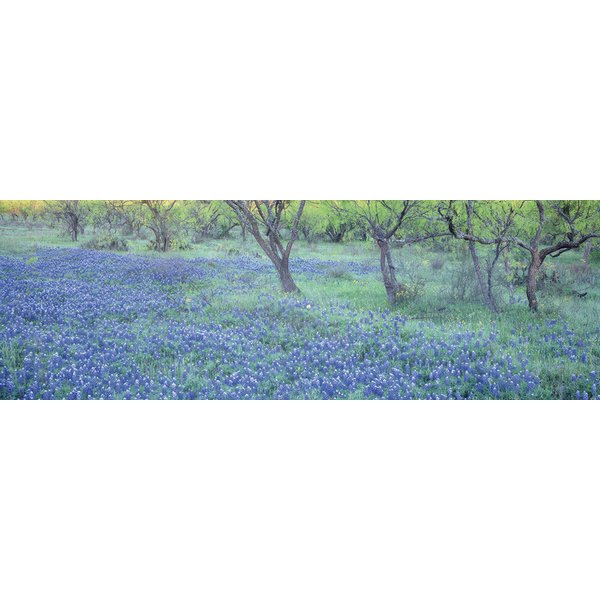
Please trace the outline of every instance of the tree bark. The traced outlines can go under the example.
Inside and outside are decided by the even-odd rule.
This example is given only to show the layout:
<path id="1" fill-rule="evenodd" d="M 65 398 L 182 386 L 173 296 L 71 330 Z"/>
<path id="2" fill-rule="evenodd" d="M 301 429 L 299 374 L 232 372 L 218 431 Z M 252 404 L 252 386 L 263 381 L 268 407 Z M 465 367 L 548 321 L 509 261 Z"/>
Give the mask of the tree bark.
<path id="1" fill-rule="evenodd" d="M 80 227 L 78 217 L 74 214 L 72 214 L 71 219 L 71 235 L 72 241 L 76 242 L 78 239 L 78 235 Z"/>
<path id="2" fill-rule="evenodd" d="M 497 312 L 497 308 L 491 296 L 484 280 L 478 255 L 477 255 L 475 244 L 471 239 L 468 243 L 468 247 L 472 260 L 477 280 L 483 299 L 492 312 Z"/>
<path id="3" fill-rule="evenodd" d="M 478 285 L 482 296 L 487 306 L 493 312 L 497 312 L 497 308 L 490 293 L 490 278 L 488 272 L 488 284 L 487 288 L 481 269 L 479 258 L 477 253 L 474 239 L 469 237 L 467 246 L 471 257 Z M 467 232 L 468 236 L 473 236 L 473 216 L 474 214 L 473 201 L 469 200 L 466 205 L 467 223 Z"/>
<path id="4" fill-rule="evenodd" d="M 397 303 L 398 299 L 397 295 L 400 290 L 400 287 L 397 282 L 388 239 L 382 238 L 377 239 L 377 243 L 380 249 L 380 266 L 389 304 L 394 305 Z"/>
<path id="5" fill-rule="evenodd" d="M 511 298 L 511 302 L 515 301 L 514 300 L 515 291 L 513 281 L 509 258 L 509 252 L 508 247 L 503 252 L 504 256 L 503 261 L 505 276 L 506 280 L 508 284 L 510 296 Z"/>
<path id="6" fill-rule="evenodd" d="M 289 262 L 287 258 L 285 258 L 278 264 L 280 265 L 275 264 L 278 272 L 281 284 L 282 290 L 287 293 L 299 293 L 300 290 L 295 283 L 293 279 L 289 270 Z"/>
<path id="7" fill-rule="evenodd" d="M 502 252 L 502 248 L 501 245 L 497 244 L 494 256 L 488 265 L 487 274 L 487 293 L 491 304 L 492 312 L 499 312 L 499 308 L 493 293 L 493 275 L 496 264 L 499 259 Z"/>
<path id="8" fill-rule="evenodd" d="M 593 242 L 589 241 L 584 244 L 584 246 L 583 261 L 585 265 L 589 267 L 590 262 L 590 258 L 592 246 L 592 243 Z"/>
<path id="9" fill-rule="evenodd" d="M 281 201 L 266 202 L 262 201 L 254 201 L 254 206 L 259 214 L 253 214 L 244 201 L 226 201 L 239 218 L 240 223 L 244 222 L 259 245 L 277 269 L 282 289 L 285 293 L 300 293 L 300 289 L 296 285 L 289 271 L 289 258 L 292 247 L 298 236 L 299 223 L 306 201 L 300 202 L 291 230 L 290 238 L 284 249 L 280 235 L 280 222 L 281 214 L 285 208 L 285 204 Z M 265 236 L 261 235 L 260 226 L 266 226 Z"/>
<path id="10" fill-rule="evenodd" d="M 536 296 L 537 286 L 537 276 L 542 263 L 542 261 L 538 251 L 533 251 L 531 254 L 532 257 L 528 269 L 526 287 L 526 291 L 529 307 L 532 312 L 536 312 L 538 308 L 538 301 Z"/>

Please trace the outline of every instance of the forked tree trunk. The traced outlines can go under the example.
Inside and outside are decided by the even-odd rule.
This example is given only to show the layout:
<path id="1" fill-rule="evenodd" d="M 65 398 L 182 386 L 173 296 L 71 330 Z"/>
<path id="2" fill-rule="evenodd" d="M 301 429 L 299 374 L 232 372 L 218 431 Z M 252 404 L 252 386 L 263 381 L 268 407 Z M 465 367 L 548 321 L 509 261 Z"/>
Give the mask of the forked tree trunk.
<path id="1" fill-rule="evenodd" d="M 289 270 L 289 256 L 293 245 L 297 238 L 299 223 L 306 201 L 302 200 L 299 205 L 291 230 L 291 237 L 284 249 L 280 236 L 280 218 L 285 206 L 282 201 L 275 201 L 267 203 L 263 201 L 254 201 L 254 207 L 258 214 L 253 214 L 246 203 L 239 201 L 226 201 L 236 214 L 242 226 L 246 225 L 257 242 L 274 265 L 279 275 L 282 291 L 289 293 L 301 293 L 294 281 Z M 264 237 L 261 233 L 261 226 L 267 227 Z"/>
<path id="2" fill-rule="evenodd" d="M 531 311 L 536 312 L 538 308 L 538 301 L 536 296 L 537 286 L 537 278 L 542 262 L 538 251 L 533 251 L 528 270 L 526 286 L 526 291 L 529 307 Z"/>

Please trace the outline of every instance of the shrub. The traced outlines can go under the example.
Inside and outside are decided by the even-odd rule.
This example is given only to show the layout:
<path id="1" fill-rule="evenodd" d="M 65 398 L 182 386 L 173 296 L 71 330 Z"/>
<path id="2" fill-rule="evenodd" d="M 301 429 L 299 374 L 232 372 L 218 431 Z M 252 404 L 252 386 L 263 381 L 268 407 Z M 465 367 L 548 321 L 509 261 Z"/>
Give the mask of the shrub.
<path id="1" fill-rule="evenodd" d="M 441 257 L 437 257 L 431 261 L 431 268 L 434 270 L 439 270 L 444 266 L 445 262 Z"/>
<path id="2" fill-rule="evenodd" d="M 582 262 L 570 264 L 570 268 L 571 274 L 576 278 L 587 275 L 590 270 L 590 265 L 582 261 Z"/>
<path id="3" fill-rule="evenodd" d="M 398 301 L 412 301 L 423 295 L 426 285 L 426 281 L 421 272 L 421 268 L 420 264 L 416 262 L 404 263 L 399 267 L 397 274 L 401 281 L 396 290 L 396 297 Z"/>
<path id="4" fill-rule="evenodd" d="M 461 261 L 455 264 L 450 274 L 450 283 L 448 291 L 449 298 L 454 301 L 463 301 L 474 296 L 476 281 L 473 266 L 467 261 Z"/>
<path id="5" fill-rule="evenodd" d="M 584 284 L 589 285 L 596 285 L 597 277 L 589 263 L 581 261 L 581 262 L 574 263 L 568 266 L 568 270 L 565 276 L 565 280 L 574 285 L 580 285 Z"/>
<path id="6" fill-rule="evenodd" d="M 410 302 L 421 296 L 424 292 L 425 284 L 424 280 L 416 280 L 405 284 L 398 284 L 395 294 L 398 302 Z"/>
<path id="7" fill-rule="evenodd" d="M 184 239 L 174 239 L 171 244 L 171 249 L 174 250 L 189 250 L 193 248 L 193 246 L 190 240 Z"/>
<path id="8" fill-rule="evenodd" d="M 354 280 L 353 276 L 349 273 L 342 267 L 336 267 L 331 268 L 327 270 L 326 275 L 329 278 L 348 280 Z"/>
<path id="9" fill-rule="evenodd" d="M 107 234 L 106 235 L 95 237 L 80 245 L 83 248 L 97 250 L 126 251 L 128 250 L 128 244 L 125 239 L 115 235 Z"/>
<path id="10" fill-rule="evenodd" d="M 188 250 L 193 248 L 192 243 L 188 240 L 175 238 L 168 241 L 167 251 Z M 156 240 L 149 240 L 145 247 L 149 250 L 162 250 L 162 248 L 158 248 Z"/>
<path id="11" fill-rule="evenodd" d="M 558 286 L 562 284 L 561 277 L 561 271 L 559 267 L 552 265 L 542 264 L 539 271 L 538 278 L 538 289 L 544 289 Z"/>

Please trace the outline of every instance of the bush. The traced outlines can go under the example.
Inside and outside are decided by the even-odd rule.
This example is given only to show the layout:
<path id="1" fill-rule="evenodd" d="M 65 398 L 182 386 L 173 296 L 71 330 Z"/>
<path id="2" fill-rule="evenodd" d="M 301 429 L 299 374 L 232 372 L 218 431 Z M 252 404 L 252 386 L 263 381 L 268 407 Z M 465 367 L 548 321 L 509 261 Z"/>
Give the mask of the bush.
<path id="1" fill-rule="evenodd" d="M 431 261 L 431 268 L 434 270 L 439 270 L 444 266 L 445 262 L 441 257 L 437 257 Z"/>
<path id="2" fill-rule="evenodd" d="M 352 280 L 354 279 L 350 273 L 342 267 L 334 267 L 327 270 L 326 274 L 327 278 L 330 278 L 346 280 Z"/>
<path id="3" fill-rule="evenodd" d="M 585 279 L 590 272 L 591 269 L 589 264 L 582 261 L 583 262 L 574 263 L 570 265 L 570 271 L 571 275 L 575 281 L 581 280 Z"/>
<path id="4" fill-rule="evenodd" d="M 125 239 L 114 235 L 107 234 L 99 237 L 95 237 L 80 245 L 83 248 L 97 250 L 126 251 L 128 250 L 128 244 Z"/>
<path id="5" fill-rule="evenodd" d="M 422 296 L 425 288 L 425 284 L 424 280 L 417 280 L 403 284 L 398 284 L 395 294 L 398 302 L 410 302 L 415 300 L 419 297 Z"/>
<path id="6" fill-rule="evenodd" d="M 455 264 L 452 269 L 450 275 L 450 282 L 448 290 L 448 296 L 453 301 L 464 301 L 475 296 L 476 282 L 474 270 L 471 264 L 467 261 L 462 261 Z"/>
<path id="7" fill-rule="evenodd" d="M 184 239 L 174 239 L 171 244 L 171 245 L 170 249 L 175 250 L 188 250 L 193 249 L 193 246 L 190 240 Z"/>
<path id="8" fill-rule="evenodd" d="M 192 244 L 189 240 L 181 239 L 170 239 L 166 251 L 189 250 L 193 248 Z M 161 250 L 162 252 L 162 247 L 159 248 L 157 245 L 157 241 L 154 239 L 147 242 L 146 249 L 156 251 Z"/>
<path id="9" fill-rule="evenodd" d="M 426 281 L 422 274 L 420 263 L 416 262 L 407 262 L 401 264 L 396 273 L 401 281 L 396 290 L 396 297 L 399 302 L 409 302 L 414 300 L 423 295 L 426 287 Z"/>

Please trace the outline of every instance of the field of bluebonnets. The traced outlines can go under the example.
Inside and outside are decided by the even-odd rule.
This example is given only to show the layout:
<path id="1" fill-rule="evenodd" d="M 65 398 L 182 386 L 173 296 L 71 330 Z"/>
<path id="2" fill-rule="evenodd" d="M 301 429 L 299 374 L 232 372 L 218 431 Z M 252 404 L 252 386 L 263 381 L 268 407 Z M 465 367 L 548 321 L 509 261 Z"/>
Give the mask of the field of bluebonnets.
<path id="1" fill-rule="evenodd" d="M 532 316 L 521 293 L 508 298 L 501 314 L 495 316 L 473 300 L 451 301 L 464 261 L 421 248 L 404 248 L 398 269 L 408 279 L 427 274 L 421 294 L 392 309 L 386 305 L 375 248 L 366 241 L 342 245 L 297 243 L 290 267 L 303 293 L 300 297 L 281 294 L 273 266 L 250 244 L 234 239 L 196 244 L 192 250 L 161 256 L 136 246 L 128 253 L 87 250 L 57 237 L 53 230 L 0 227 L 0 398 L 41 399 L 198 399 L 355 399 L 540 399 L 545 398 L 600 399 L 600 325 L 597 287 L 584 299 L 541 292 L 541 311 Z M 573 252 L 556 262 L 566 273 L 578 256 Z"/>

